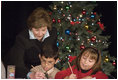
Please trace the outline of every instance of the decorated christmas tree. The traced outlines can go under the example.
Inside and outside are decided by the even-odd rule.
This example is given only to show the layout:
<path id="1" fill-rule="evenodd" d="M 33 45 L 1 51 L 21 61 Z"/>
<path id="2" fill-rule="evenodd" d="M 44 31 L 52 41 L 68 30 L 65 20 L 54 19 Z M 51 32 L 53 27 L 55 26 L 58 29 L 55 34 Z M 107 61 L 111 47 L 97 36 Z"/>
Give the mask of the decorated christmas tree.
<path id="1" fill-rule="evenodd" d="M 58 32 L 57 33 L 58 36 L 57 45 L 59 48 L 59 52 L 60 56 L 59 57 L 60 59 L 57 65 L 58 68 L 60 69 L 67 68 L 68 66 L 68 61 L 72 62 L 71 61 L 76 58 L 73 56 L 78 56 L 82 49 L 83 49 L 86 47 L 90 47 L 90 46 L 94 47 L 99 50 L 100 50 L 102 58 L 102 69 L 105 74 L 110 75 L 111 72 L 116 71 L 115 69 L 116 61 L 115 63 L 116 58 L 115 57 L 111 57 L 108 48 L 110 43 L 112 43 L 109 40 L 110 36 L 103 35 L 104 30 L 105 32 L 105 27 L 103 23 L 101 21 L 101 17 L 103 16 L 96 14 L 98 13 L 94 11 L 94 9 L 97 5 L 95 1 L 89 2 L 91 1 L 56 1 L 51 5 L 50 6 L 51 10 L 49 14 L 50 14 L 52 18 L 53 26 L 56 27 Z"/>

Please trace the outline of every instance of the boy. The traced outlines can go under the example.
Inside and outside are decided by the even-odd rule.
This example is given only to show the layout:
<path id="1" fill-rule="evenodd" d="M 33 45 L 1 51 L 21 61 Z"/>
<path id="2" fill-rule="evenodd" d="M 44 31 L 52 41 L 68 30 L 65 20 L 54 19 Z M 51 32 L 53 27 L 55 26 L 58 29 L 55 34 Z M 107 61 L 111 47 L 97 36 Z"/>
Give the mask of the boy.
<path id="1" fill-rule="evenodd" d="M 59 70 L 53 66 L 57 63 L 58 59 L 58 49 L 56 45 L 55 46 L 50 44 L 49 46 L 49 44 L 45 44 L 42 48 L 41 55 L 39 53 L 39 57 L 41 61 L 41 65 L 36 66 L 34 67 L 29 71 L 32 71 L 28 73 L 27 77 L 33 79 L 54 79 L 57 72 L 59 72 Z"/>

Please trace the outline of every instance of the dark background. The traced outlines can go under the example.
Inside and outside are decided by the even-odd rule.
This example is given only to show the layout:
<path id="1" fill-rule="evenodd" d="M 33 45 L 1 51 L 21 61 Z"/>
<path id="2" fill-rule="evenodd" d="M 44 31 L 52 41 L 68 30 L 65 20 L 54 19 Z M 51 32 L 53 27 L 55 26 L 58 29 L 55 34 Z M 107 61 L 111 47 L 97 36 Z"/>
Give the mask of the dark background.
<path id="1" fill-rule="evenodd" d="M 35 8 L 39 7 L 43 7 L 47 9 L 49 8 L 49 5 L 53 2 L 49 1 L 2 1 L 1 4 L 2 2 L 1 15 L 1 51 L 2 55 L 1 56 L 3 61 L 5 55 L 9 49 L 13 46 L 15 39 L 16 35 L 24 28 L 27 27 L 26 24 L 27 19 L 29 15 Z M 116 58 L 117 54 L 117 1 L 97 1 L 98 5 L 95 9 L 95 11 L 101 14 L 102 14 L 102 20 L 101 20 L 104 24 L 106 27 L 105 32 L 102 33 L 105 35 L 111 35 L 111 38 L 108 40 L 112 43 L 109 46 L 109 51 L 111 56 L 115 56 Z M 117 74 L 116 73 L 112 73 L 115 78 L 117 78 Z"/>

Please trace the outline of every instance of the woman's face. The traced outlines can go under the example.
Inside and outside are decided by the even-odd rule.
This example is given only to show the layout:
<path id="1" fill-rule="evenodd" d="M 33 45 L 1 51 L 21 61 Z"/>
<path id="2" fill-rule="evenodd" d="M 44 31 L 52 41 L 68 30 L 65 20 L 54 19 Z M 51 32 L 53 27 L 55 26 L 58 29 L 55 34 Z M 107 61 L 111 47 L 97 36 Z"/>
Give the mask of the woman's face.
<path id="1" fill-rule="evenodd" d="M 87 70 L 91 69 L 94 65 L 96 61 L 95 59 L 91 59 L 89 53 L 83 53 L 80 60 L 80 65 L 81 69 L 86 70 Z"/>
<path id="2" fill-rule="evenodd" d="M 39 28 L 38 29 L 34 28 L 32 28 L 32 31 L 35 37 L 39 40 L 41 40 L 43 38 L 47 31 L 47 26 Z"/>

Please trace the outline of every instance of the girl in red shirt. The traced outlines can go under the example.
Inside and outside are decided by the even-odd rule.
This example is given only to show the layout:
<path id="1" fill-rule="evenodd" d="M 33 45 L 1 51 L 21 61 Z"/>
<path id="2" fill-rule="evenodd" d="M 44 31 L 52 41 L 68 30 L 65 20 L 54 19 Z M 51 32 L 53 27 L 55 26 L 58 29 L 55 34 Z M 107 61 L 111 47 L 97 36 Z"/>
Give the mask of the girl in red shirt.
<path id="1" fill-rule="evenodd" d="M 76 59 L 75 65 L 72 66 L 72 71 L 71 71 L 69 67 L 68 69 L 58 72 L 55 77 L 57 79 L 93 79 L 91 78 L 96 79 L 108 79 L 108 76 L 101 71 L 101 55 L 99 51 L 98 53 L 98 50 L 92 47 L 88 47 L 84 49 Z M 73 71 L 73 73 L 71 72 Z"/>

